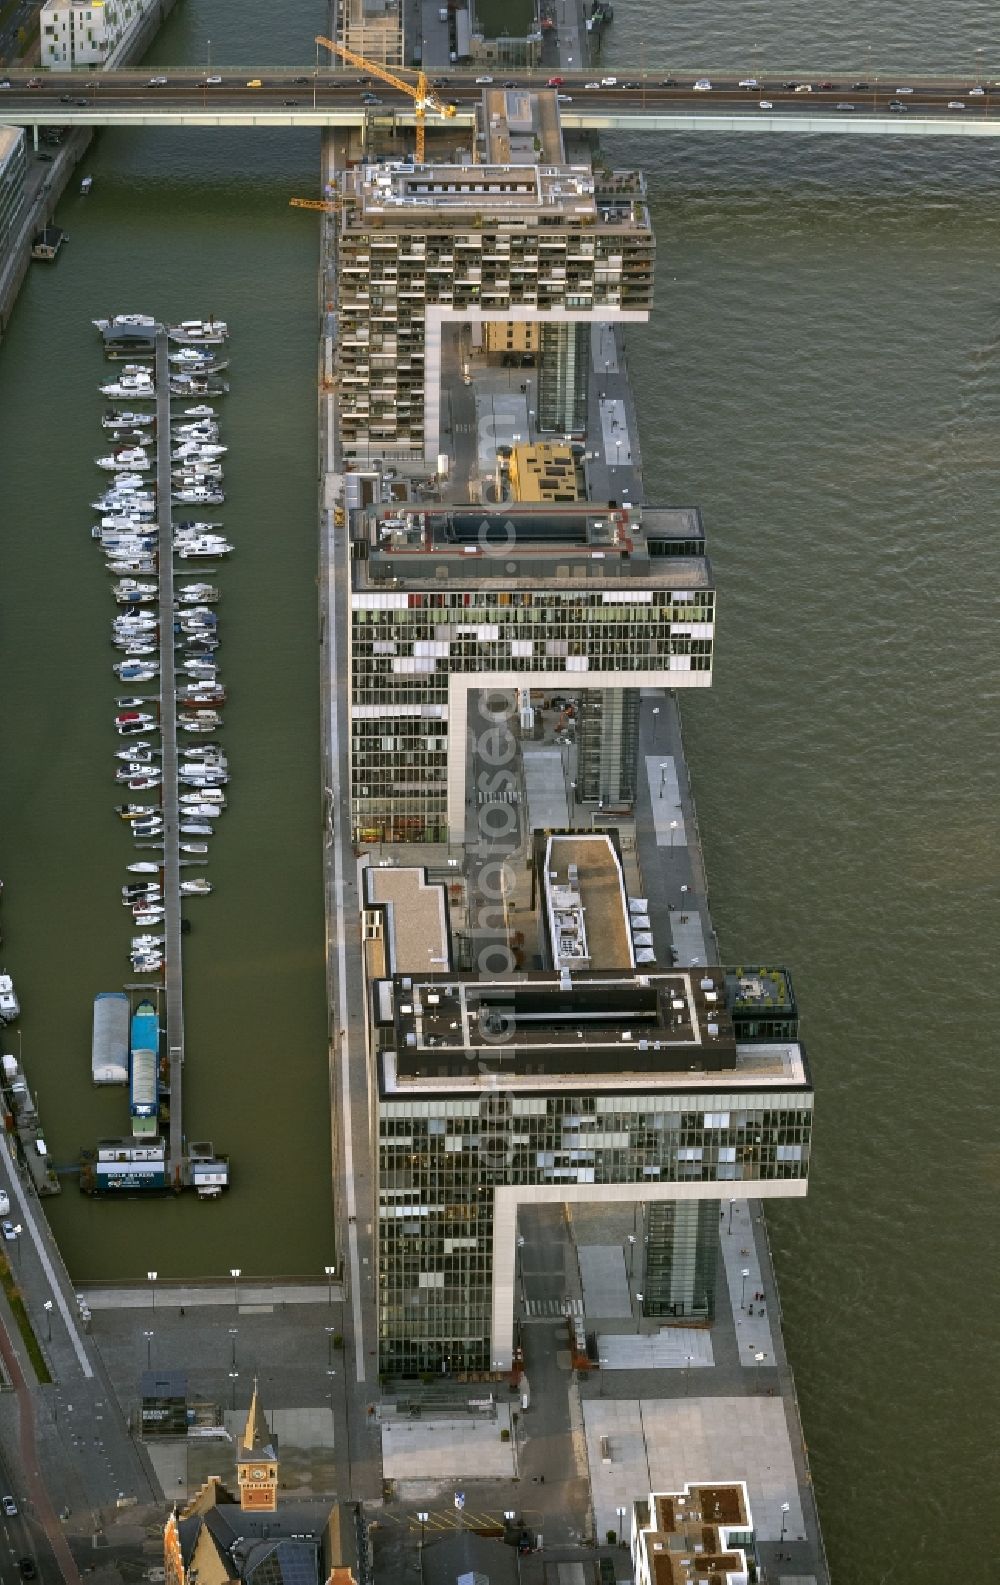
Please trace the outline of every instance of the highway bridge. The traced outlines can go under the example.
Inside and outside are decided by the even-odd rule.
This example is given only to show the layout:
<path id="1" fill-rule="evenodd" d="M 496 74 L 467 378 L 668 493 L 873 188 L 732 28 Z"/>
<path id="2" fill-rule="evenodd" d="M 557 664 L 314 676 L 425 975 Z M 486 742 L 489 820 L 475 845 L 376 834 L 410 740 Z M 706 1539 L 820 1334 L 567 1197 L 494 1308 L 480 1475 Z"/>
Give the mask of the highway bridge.
<path id="1" fill-rule="evenodd" d="M 565 129 L 658 133 L 748 133 L 1000 137 L 1000 83 L 970 81 L 969 77 L 810 77 L 793 75 L 759 79 L 719 75 L 601 79 L 593 67 L 589 73 L 559 72 L 557 81 L 540 72 L 495 77 L 495 85 L 539 88 L 551 81 L 559 92 Z M 188 66 L 173 68 L 103 70 L 98 73 L 12 70 L 0 80 L 0 124 L 133 127 L 142 126 L 349 126 L 370 120 L 412 126 L 413 102 L 386 84 L 337 69 L 219 67 L 209 76 Z M 458 124 L 470 122 L 490 80 L 454 69 L 435 80 L 442 95 L 458 105 Z M 362 104 L 363 92 L 379 102 Z"/>

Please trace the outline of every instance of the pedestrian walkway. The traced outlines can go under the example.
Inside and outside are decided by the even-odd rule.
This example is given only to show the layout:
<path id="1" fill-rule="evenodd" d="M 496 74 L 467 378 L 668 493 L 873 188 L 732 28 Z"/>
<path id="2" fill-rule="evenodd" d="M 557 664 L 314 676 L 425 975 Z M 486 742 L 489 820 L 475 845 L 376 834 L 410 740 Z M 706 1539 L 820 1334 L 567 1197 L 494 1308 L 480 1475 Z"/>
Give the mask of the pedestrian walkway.
<path id="1" fill-rule="evenodd" d="M 688 841 L 674 756 L 647 755 L 645 759 L 655 837 L 657 846 L 686 847 Z"/>
<path id="2" fill-rule="evenodd" d="M 220 1306 L 241 1311 L 268 1310 L 284 1305 L 322 1305 L 343 1301 L 342 1284 L 292 1284 L 280 1285 L 241 1281 L 237 1290 L 231 1280 L 226 1284 L 190 1286 L 147 1283 L 133 1286 L 85 1287 L 78 1290 L 78 1299 L 92 1311 L 136 1309 L 167 1310 Z"/>
<path id="3" fill-rule="evenodd" d="M 584 1313 L 583 1299 L 575 1298 L 554 1299 L 549 1297 L 542 1299 L 526 1299 L 524 1305 L 525 1314 L 528 1319 L 576 1316 L 582 1317 Z"/>
<path id="4" fill-rule="evenodd" d="M 597 1342 L 600 1365 L 606 1370 L 641 1370 L 707 1368 L 715 1365 L 711 1334 L 706 1328 L 665 1327 L 653 1334 L 599 1334 Z"/>
<path id="5" fill-rule="evenodd" d="M 720 1237 L 741 1365 L 750 1368 L 771 1367 L 775 1362 L 775 1354 L 768 1313 L 766 1292 L 763 1300 L 754 1297 L 765 1290 L 756 1251 L 749 1203 L 744 1201 L 733 1201 L 731 1219 L 727 1208 L 725 1221 L 720 1221 Z"/>
<path id="6" fill-rule="evenodd" d="M 636 1496 L 652 1491 L 682 1491 L 685 1482 L 746 1480 L 757 1541 L 778 1542 L 782 1537 L 794 1544 L 805 1537 L 804 1522 L 784 1405 L 780 1397 L 696 1397 L 667 1400 L 587 1400 L 584 1410 L 596 1532 L 600 1537 L 616 1525 L 619 1506 L 630 1512 Z"/>
<path id="7" fill-rule="evenodd" d="M 584 1299 L 584 1311 L 589 1319 L 601 1319 L 632 1318 L 632 1305 L 623 1247 L 619 1244 L 607 1245 L 580 1245 L 577 1249 Z"/>

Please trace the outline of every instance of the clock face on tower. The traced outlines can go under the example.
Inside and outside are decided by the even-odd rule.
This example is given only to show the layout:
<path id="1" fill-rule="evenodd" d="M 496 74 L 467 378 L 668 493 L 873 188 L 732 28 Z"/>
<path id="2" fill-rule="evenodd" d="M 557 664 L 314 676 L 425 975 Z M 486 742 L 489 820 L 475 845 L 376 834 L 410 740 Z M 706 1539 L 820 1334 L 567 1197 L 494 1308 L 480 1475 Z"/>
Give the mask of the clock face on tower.
<path id="1" fill-rule="evenodd" d="M 266 1473 L 265 1469 L 259 1467 L 251 1468 L 250 1475 L 253 1480 L 262 1480 L 266 1477 Z"/>

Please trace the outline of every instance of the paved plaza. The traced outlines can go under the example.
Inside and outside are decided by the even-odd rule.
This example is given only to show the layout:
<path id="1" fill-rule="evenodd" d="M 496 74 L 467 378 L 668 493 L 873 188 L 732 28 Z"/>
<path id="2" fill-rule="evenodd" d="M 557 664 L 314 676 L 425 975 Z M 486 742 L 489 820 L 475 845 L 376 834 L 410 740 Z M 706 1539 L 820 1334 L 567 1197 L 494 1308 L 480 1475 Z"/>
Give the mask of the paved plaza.
<path id="1" fill-rule="evenodd" d="M 630 1508 L 636 1497 L 651 1491 L 675 1491 L 692 1481 L 746 1480 L 757 1539 L 775 1543 L 782 1536 L 782 1504 L 789 1503 L 784 1532 L 791 1543 L 806 1534 L 784 1405 L 780 1397 L 746 1396 L 740 1397 L 697 1397 L 669 1400 L 588 1400 L 584 1413 L 596 1532 L 601 1537 L 618 1526 L 618 1507 Z"/>
<path id="2" fill-rule="evenodd" d="M 385 1418 L 381 1423 L 383 1470 L 385 1478 L 401 1482 L 422 1482 L 509 1479 L 517 1475 L 515 1442 L 502 1440 L 501 1431 L 511 1429 L 510 1412 L 507 1405 L 499 1404 L 496 1413 L 476 1418 L 443 1417 L 412 1419 Z"/>

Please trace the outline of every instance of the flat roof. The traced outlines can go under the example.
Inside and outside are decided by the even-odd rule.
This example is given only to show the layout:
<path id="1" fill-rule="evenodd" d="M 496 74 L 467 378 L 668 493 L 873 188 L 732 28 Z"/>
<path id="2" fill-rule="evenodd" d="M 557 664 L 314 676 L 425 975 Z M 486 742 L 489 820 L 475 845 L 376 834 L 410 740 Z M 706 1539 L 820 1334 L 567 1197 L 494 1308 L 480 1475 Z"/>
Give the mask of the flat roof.
<path id="1" fill-rule="evenodd" d="M 365 871 L 366 901 L 384 906 L 387 912 L 387 947 L 385 954 L 394 973 L 420 975 L 450 966 L 451 958 L 445 893 L 441 883 L 429 882 L 425 869 L 369 865 Z"/>
<path id="2" fill-rule="evenodd" d="M 374 588 L 398 583 L 408 588 L 438 588 L 449 580 L 501 588 L 533 588 L 541 582 L 608 583 L 624 591 L 657 588 L 694 591 L 713 587 L 711 566 L 704 552 L 704 534 L 697 508 L 648 510 L 639 507 L 581 502 L 509 503 L 499 509 L 469 504 L 434 506 L 403 504 L 369 506 L 353 515 L 352 538 L 366 550 L 351 560 L 355 588 Z"/>
<path id="3" fill-rule="evenodd" d="M 0 126 L 0 168 L 4 165 L 24 137 L 23 129 L 15 126 Z"/>
<path id="4" fill-rule="evenodd" d="M 606 833 L 553 835 L 546 842 L 543 880 L 552 964 L 556 968 L 569 967 L 631 971 L 634 963 L 623 874 L 612 840 Z M 561 942 L 567 943 L 567 952 L 560 952 Z"/>
<path id="5" fill-rule="evenodd" d="M 646 1522 L 638 1526 L 637 1541 L 646 1557 L 650 1576 L 656 1585 L 722 1585 L 746 1580 L 747 1555 L 744 1538 L 752 1535 L 752 1522 L 745 1482 L 704 1484 L 688 1483 L 681 1492 L 653 1494 L 645 1511 Z"/>

